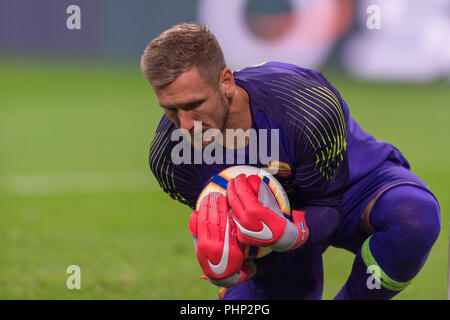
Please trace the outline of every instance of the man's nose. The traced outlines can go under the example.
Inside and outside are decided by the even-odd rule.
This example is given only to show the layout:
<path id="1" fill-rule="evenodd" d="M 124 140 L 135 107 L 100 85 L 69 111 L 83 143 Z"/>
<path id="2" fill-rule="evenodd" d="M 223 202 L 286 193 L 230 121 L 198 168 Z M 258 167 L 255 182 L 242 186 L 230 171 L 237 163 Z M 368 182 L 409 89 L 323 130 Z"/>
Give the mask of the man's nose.
<path id="1" fill-rule="evenodd" d="M 178 112 L 178 117 L 181 129 L 185 129 L 189 131 L 190 131 L 193 129 L 194 125 L 194 119 L 192 116 L 192 112 L 188 111 L 180 110 Z"/>

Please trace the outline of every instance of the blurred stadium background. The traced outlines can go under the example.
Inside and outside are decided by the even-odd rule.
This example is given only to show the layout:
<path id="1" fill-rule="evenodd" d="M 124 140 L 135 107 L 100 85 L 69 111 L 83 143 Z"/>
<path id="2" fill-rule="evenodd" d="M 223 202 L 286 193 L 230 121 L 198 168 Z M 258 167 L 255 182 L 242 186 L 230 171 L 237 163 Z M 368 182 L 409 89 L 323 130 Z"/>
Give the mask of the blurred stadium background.
<path id="1" fill-rule="evenodd" d="M 151 1 L 87 0 L 0 0 L 0 299 L 216 299 L 217 289 L 199 278 L 201 274 L 187 227 L 190 210 L 172 200 L 162 192 L 150 172 L 147 162 L 149 145 L 162 113 L 156 106 L 155 96 L 139 70 L 140 55 L 148 42 L 161 32 L 175 24 L 194 21 L 207 23 L 222 43 L 229 65 L 235 69 L 269 60 L 281 60 L 320 70 L 340 92 L 349 105 L 352 115 L 364 129 L 380 140 L 388 141 L 400 149 L 410 161 L 413 171 L 420 175 L 440 200 L 442 212 L 442 231 L 425 266 L 416 279 L 397 299 L 446 299 L 449 227 L 450 133 L 450 1 L 378 0 L 285 0 L 281 1 L 249 0 L 214 1 L 210 0 L 155 0 Z M 331 247 L 325 254 L 325 278 L 324 299 L 331 299 L 340 289 L 351 269 L 352 254 Z M 77 264 L 81 269 L 81 290 L 68 290 L 66 267 Z M 68 30 L 67 21 L 73 15 L 65 10 L 75 3 L 81 10 L 81 29 Z M 380 28 L 372 29 L 378 11 L 382 15 Z"/>

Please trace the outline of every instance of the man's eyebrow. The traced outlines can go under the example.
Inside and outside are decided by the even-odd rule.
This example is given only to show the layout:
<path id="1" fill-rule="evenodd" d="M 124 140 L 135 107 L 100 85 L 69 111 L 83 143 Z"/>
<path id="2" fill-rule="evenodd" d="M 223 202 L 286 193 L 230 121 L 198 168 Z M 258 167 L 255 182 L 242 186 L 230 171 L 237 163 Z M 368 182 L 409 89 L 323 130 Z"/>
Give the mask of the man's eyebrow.
<path id="1" fill-rule="evenodd" d="M 206 100 L 202 98 L 202 99 L 195 100 L 193 101 L 189 101 L 185 103 L 179 104 L 169 105 L 165 105 L 161 104 L 159 105 L 163 108 L 174 108 L 185 109 L 189 109 L 194 108 L 199 105 L 205 101 Z"/>

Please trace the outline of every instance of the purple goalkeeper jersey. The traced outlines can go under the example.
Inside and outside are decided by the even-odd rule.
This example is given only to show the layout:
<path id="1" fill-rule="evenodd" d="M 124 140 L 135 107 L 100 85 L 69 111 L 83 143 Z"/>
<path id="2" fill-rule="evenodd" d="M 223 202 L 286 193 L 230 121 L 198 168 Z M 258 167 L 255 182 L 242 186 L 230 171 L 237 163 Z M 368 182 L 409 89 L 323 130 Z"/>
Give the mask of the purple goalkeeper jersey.
<path id="1" fill-rule="evenodd" d="M 331 207 L 341 211 L 343 195 L 348 188 L 387 160 L 395 162 L 409 169 L 409 164 L 400 151 L 389 143 L 378 141 L 368 133 L 364 132 L 350 115 L 348 107 L 336 89 L 325 78 L 320 72 L 281 62 L 269 62 L 261 65 L 247 68 L 234 72 L 235 83 L 248 93 L 252 119 L 252 128 L 256 131 L 278 129 L 279 136 L 278 146 L 279 150 L 278 159 L 270 164 L 277 162 L 280 169 L 276 177 L 286 190 L 293 209 L 308 206 Z M 151 145 L 149 162 L 151 169 L 164 191 L 174 199 L 193 207 L 202 189 L 211 177 L 226 168 L 238 164 L 246 164 L 262 167 L 268 166 L 258 159 L 256 163 L 249 161 L 249 146 L 245 147 L 245 163 L 181 164 L 174 165 L 171 158 L 171 151 L 178 141 L 171 141 L 171 134 L 177 128 L 167 117 L 163 116 Z"/>

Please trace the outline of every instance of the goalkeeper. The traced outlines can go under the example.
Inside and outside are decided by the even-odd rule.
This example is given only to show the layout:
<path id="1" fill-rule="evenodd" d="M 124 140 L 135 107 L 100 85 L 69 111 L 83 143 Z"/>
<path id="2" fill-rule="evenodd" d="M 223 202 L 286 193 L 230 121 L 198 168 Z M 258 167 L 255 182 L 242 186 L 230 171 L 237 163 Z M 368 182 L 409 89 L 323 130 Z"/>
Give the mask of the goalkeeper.
<path id="1" fill-rule="evenodd" d="M 194 121 L 201 121 L 203 130 L 216 129 L 225 134 L 227 129 L 257 130 L 278 129 L 279 160 L 266 164 L 259 158 L 256 165 L 260 167 L 276 165 L 279 170 L 276 176 L 287 192 L 293 211 L 293 220 L 289 221 L 277 215 L 277 208 L 261 204 L 259 196 L 260 182 L 254 177 L 239 176 L 230 182 L 227 197 L 212 194 L 203 200 L 199 211 L 193 211 L 189 226 L 195 240 L 198 260 L 206 277 L 219 286 L 228 287 L 220 291 L 220 297 L 226 299 L 318 299 L 322 298 L 323 280 L 322 254 L 329 245 L 347 249 L 355 254 L 352 271 L 335 299 L 389 299 L 405 289 L 422 268 L 440 231 L 440 208 L 437 200 L 424 182 L 410 170 L 409 163 L 398 149 L 388 143 L 378 141 L 362 129 L 350 115 L 348 107 L 337 90 L 319 72 L 280 62 L 271 62 L 234 72 L 227 68 L 221 48 L 213 34 L 204 25 L 182 24 L 165 31 L 147 46 L 141 60 L 142 71 L 152 86 L 165 113 L 158 127 L 150 149 L 150 167 L 163 189 L 173 198 L 193 208 L 202 189 L 213 175 L 234 164 L 225 161 L 211 164 L 190 162 L 174 164 L 173 151 L 177 143 L 170 138 L 176 129 L 183 129 L 194 139 Z M 272 246 L 276 251 L 251 263 L 245 260 L 244 244 Z M 251 164 L 251 145 L 236 146 L 235 152 L 244 150 L 246 164 Z M 374 270 L 379 287 L 367 287 L 368 270 Z M 205 148 L 212 142 L 204 139 L 201 146 Z"/>

